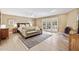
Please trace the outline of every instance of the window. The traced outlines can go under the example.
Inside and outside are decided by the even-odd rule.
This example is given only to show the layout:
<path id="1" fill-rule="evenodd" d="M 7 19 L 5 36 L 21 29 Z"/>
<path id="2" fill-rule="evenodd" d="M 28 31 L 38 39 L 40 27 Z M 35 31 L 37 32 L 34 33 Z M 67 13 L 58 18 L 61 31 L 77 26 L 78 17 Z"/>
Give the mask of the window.
<path id="1" fill-rule="evenodd" d="M 43 22 L 43 30 L 47 31 L 56 32 L 57 32 L 58 28 L 58 18 L 52 18 L 51 20 L 47 19 L 44 19 Z"/>
<path id="2" fill-rule="evenodd" d="M 43 22 L 43 29 L 46 29 L 46 22 Z"/>
<path id="3" fill-rule="evenodd" d="M 47 29 L 51 29 L 51 22 L 47 22 Z"/>

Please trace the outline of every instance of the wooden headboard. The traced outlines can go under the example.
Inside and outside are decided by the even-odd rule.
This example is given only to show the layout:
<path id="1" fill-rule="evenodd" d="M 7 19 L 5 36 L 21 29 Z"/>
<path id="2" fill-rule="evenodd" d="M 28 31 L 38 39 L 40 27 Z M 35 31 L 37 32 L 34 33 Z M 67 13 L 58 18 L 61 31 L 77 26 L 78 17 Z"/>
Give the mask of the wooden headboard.
<path id="1" fill-rule="evenodd" d="M 17 23 L 17 28 L 21 26 L 19 25 L 23 25 L 21 24 L 25 25 L 29 24 L 30 27 L 30 23 Z"/>

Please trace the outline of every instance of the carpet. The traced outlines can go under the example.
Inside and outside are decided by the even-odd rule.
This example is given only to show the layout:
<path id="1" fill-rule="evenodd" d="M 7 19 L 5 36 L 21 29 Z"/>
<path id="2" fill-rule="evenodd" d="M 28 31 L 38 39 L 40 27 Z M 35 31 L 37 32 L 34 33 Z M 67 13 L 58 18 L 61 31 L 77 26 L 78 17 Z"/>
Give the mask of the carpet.
<path id="1" fill-rule="evenodd" d="M 51 36 L 53 35 L 46 33 L 42 33 L 42 34 L 32 37 L 25 39 L 21 37 L 23 36 L 20 36 L 20 39 L 29 49 L 37 45 Z"/>

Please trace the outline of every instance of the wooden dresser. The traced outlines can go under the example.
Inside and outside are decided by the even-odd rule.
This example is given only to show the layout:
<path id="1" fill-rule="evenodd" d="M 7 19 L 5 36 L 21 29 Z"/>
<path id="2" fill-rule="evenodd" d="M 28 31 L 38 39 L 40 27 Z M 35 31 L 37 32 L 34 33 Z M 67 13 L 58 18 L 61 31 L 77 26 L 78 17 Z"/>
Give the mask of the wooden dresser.
<path id="1" fill-rule="evenodd" d="M 3 39 L 5 39 L 9 37 L 9 29 L 7 28 L 0 28 L 0 37 L 1 41 Z"/>
<path id="2" fill-rule="evenodd" d="M 69 39 L 69 50 L 72 51 L 79 51 L 79 34 L 70 34 Z"/>

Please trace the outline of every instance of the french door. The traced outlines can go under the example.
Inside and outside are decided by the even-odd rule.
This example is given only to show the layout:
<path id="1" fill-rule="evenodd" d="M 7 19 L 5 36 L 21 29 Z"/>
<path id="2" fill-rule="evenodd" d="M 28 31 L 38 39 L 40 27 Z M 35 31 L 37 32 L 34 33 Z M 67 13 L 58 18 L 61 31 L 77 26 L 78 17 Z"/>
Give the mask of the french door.
<path id="1" fill-rule="evenodd" d="M 43 22 L 43 29 L 44 31 L 53 32 L 57 32 L 58 30 L 58 18 L 52 18 L 50 19 L 44 19 Z"/>

